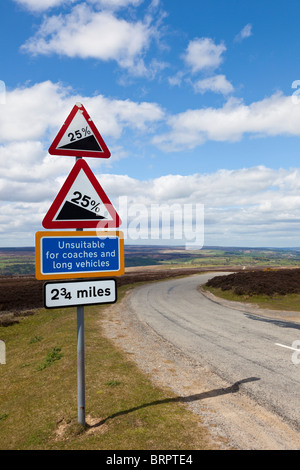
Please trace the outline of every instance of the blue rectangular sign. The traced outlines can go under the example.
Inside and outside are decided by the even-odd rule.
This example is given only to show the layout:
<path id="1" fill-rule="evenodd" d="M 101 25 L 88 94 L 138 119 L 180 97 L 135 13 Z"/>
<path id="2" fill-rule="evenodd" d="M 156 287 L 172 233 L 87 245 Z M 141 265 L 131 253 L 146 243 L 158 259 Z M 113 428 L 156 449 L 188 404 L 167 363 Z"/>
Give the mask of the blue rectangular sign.
<path id="1" fill-rule="evenodd" d="M 103 232 L 99 234 L 96 232 L 65 232 L 38 232 L 36 235 L 36 275 L 37 279 L 53 279 L 103 276 L 120 275 L 124 273 L 124 266 L 123 239 L 119 237 L 119 232 Z"/>

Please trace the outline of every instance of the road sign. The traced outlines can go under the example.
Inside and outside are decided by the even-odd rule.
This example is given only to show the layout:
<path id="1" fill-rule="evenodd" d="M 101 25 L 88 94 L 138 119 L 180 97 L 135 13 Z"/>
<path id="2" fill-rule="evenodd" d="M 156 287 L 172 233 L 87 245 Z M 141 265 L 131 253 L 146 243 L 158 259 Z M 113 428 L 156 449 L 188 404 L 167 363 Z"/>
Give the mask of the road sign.
<path id="1" fill-rule="evenodd" d="M 46 282 L 44 286 L 44 303 L 46 308 L 68 307 L 82 305 L 91 305 L 100 304 L 115 303 L 117 299 L 117 288 L 115 279 L 106 279 L 104 280 L 86 280 L 74 281 Z"/>
<path id="2" fill-rule="evenodd" d="M 80 157 L 89 157 L 108 158 L 110 157 L 110 153 L 103 139 L 89 115 L 84 107 L 81 103 L 76 103 L 54 140 L 49 149 L 49 153 L 52 155 L 73 156 Z"/>
<path id="3" fill-rule="evenodd" d="M 124 274 L 124 242 L 123 233 L 118 231 L 103 232 L 93 231 L 43 231 L 36 233 L 36 278 L 40 280 L 47 279 L 70 279 L 81 278 L 119 276 Z"/>
<path id="4" fill-rule="evenodd" d="M 48 229 L 57 228 L 115 228 L 120 226 L 121 221 L 111 202 L 85 160 L 79 159 L 75 164 L 69 175 L 45 217 L 42 223 L 43 227 Z"/>

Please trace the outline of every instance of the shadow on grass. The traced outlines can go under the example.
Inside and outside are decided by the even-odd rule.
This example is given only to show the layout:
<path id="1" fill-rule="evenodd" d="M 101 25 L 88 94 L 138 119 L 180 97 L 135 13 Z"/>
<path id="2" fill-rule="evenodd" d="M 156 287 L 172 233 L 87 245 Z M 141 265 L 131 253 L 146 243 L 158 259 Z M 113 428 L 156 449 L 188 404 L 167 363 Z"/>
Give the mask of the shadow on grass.
<path id="1" fill-rule="evenodd" d="M 255 377 L 251 377 L 236 382 L 232 385 L 230 387 L 217 389 L 206 392 L 201 393 L 188 396 L 181 396 L 172 398 L 168 398 L 147 403 L 143 404 L 139 406 L 135 407 L 115 413 L 100 421 L 88 427 L 89 428 L 96 428 L 102 425 L 108 421 L 114 418 L 131 413 L 143 408 L 169 403 L 187 403 L 197 401 L 229 394 L 237 393 L 240 389 L 240 385 L 245 383 L 252 382 L 260 380 L 260 378 Z"/>

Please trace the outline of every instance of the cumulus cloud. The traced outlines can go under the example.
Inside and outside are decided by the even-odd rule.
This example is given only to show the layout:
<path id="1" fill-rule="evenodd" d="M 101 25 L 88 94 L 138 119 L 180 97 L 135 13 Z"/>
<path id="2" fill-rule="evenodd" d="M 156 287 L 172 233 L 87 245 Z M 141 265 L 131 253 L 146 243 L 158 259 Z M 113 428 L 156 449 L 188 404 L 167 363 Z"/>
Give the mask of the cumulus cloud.
<path id="1" fill-rule="evenodd" d="M 199 80 L 194 83 L 193 86 L 196 93 L 200 93 L 202 94 L 208 91 L 211 91 L 216 93 L 220 93 L 225 95 L 231 93 L 234 89 L 231 83 L 226 79 L 225 75 L 216 75 L 211 77 Z"/>
<path id="2" fill-rule="evenodd" d="M 54 138 L 57 127 L 62 125 L 68 114 L 76 102 L 82 102 L 87 108 L 94 121 L 101 124 L 101 132 L 105 135 L 117 138 L 122 134 L 124 128 L 131 128 L 137 130 L 151 129 L 151 125 L 163 119 L 165 113 L 160 106 L 154 103 L 143 102 L 139 103 L 128 100 L 117 100 L 109 99 L 100 94 L 90 97 L 81 96 L 73 92 L 71 88 L 50 81 L 46 81 L 29 86 L 17 88 L 6 93 L 6 104 L 5 113 L 0 113 L 0 142 L 6 142 L 44 140 Z"/>
<path id="3" fill-rule="evenodd" d="M 69 88 L 57 83 L 47 81 L 7 92 L 5 113 L 0 114 L 0 140 L 3 145 L 19 142 L 46 142 L 47 146 L 66 118 L 76 101 L 82 102 L 87 108 L 95 123 L 101 126 L 100 131 L 104 137 L 114 141 L 114 144 L 119 145 L 117 141 L 128 130 L 146 135 L 148 141 L 153 137 L 154 144 L 167 150 L 180 150 L 184 147 L 193 148 L 208 140 L 221 141 L 237 141 L 247 134 L 255 136 L 300 135 L 300 106 L 294 103 L 291 96 L 286 96 L 281 93 L 277 93 L 260 101 L 246 105 L 243 101 L 230 98 L 222 107 L 212 108 L 195 109 L 176 114 L 169 114 L 156 103 L 125 100 L 110 99 L 102 95 L 87 97 L 76 94 Z M 163 131 L 166 125 L 170 128 L 167 132 Z M 36 154 L 35 146 L 32 154 Z"/>
<path id="4" fill-rule="evenodd" d="M 235 41 L 240 42 L 244 40 L 244 39 L 249 37 L 252 36 L 252 26 L 249 22 L 237 35 L 236 34 Z"/>
<path id="5" fill-rule="evenodd" d="M 180 150 L 184 147 L 193 148 L 204 143 L 206 140 L 223 141 L 237 141 L 247 134 L 258 136 L 293 135 L 300 135 L 300 106 L 296 105 L 291 96 L 285 96 L 281 93 L 275 93 L 275 94 L 260 101 L 255 102 L 249 105 L 244 104 L 242 101 L 231 98 L 221 108 L 210 108 L 190 110 L 169 117 L 168 122 L 171 131 L 154 137 L 154 143 L 160 146 L 164 149 L 173 151 Z"/>
<path id="6" fill-rule="evenodd" d="M 38 12 L 46 11 L 52 8 L 79 2 L 79 0 L 14 0 L 15 2 L 31 11 Z M 145 0 L 85 0 L 89 3 L 101 8 L 111 9 L 114 10 L 132 5 L 133 6 L 137 6 Z"/>
<path id="7" fill-rule="evenodd" d="M 30 241 L 35 230 L 41 229 L 41 221 L 73 165 L 73 159 L 49 156 L 47 149 L 75 103 L 79 101 L 84 104 L 109 147 L 112 141 L 121 155 L 125 135 L 127 131 L 144 138 L 145 146 L 153 134 L 155 143 L 170 151 L 196 146 L 207 140 L 232 141 L 240 139 L 246 134 L 261 136 L 266 135 L 300 135 L 300 106 L 293 103 L 292 98 L 279 93 L 254 103 L 247 105 L 231 98 L 223 107 L 189 110 L 183 113 L 168 116 L 160 106 L 154 103 L 110 99 L 101 95 L 83 97 L 58 83 L 47 81 L 8 91 L 5 112 L 0 114 L 0 196 L 2 203 L 0 209 L 0 224 L 5 227 L 5 234 L 0 235 L 0 246 L 19 244 L 19 236 L 21 230 L 24 244 L 34 244 Z M 98 175 L 99 167 L 93 168 L 91 161 L 91 166 L 104 189 L 114 203 L 126 196 L 131 203 L 141 203 L 149 207 L 154 203 L 205 204 L 205 244 L 236 244 L 257 245 L 268 239 L 268 244 L 297 246 L 300 226 L 300 169 L 278 170 L 260 167 L 230 171 L 225 170 L 203 175 L 165 175 L 159 178 L 140 181 L 127 175 L 104 174 Z M 167 123 L 170 132 L 163 132 Z M 9 241 L 3 237 L 12 234 Z"/>
<path id="8" fill-rule="evenodd" d="M 113 11 L 107 10 L 95 11 L 86 4 L 86 2 L 75 6 L 68 15 L 54 15 L 45 19 L 36 34 L 24 43 L 21 51 L 36 55 L 44 55 L 57 54 L 75 58 L 92 58 L 104 61 L 114 60 L 121 67 L 128 70 L 137 75 L 145 75 L 146 69 L 143 59 L 143 54 L 148 48 L 152 40 L 157 34 L 156 27 L 152 25 L 149 14 L 144 21 L 128 21 L 116 16 Z"/>
<path id="9" fill-rule="evenodd" d="M 151 204 L 157 204 L 161 207 L 165 204 L 170 207 L 176 204 L 180 206 L 191 204 L 204 204 L 204 231 L 206 244 L 252 246 L 299 246 L 300 212 L 299 179 L 300 173 L 299 169 L 284 170 L 284 169 L 275 170 L 261 166 L 250 168 L 245 168 L 238 170 L 220 170 L 211 174 L 177 175 L 166 175 L 152 180 L 140 182 L 131 178 L 130 182 L 123 179 L 116 185 L 122 188 L 118 196 L 127 196 L 131 204 L 144 205 L 146 214 L 151 214 Z M 106 175 L 105 180 L 108 188 L 115 186 L 119 177 Z M 127 214 L 120 214 L 125 219 Z"/>
<path id="10" fill-rule="evenodd" d="M 208 92 L 220 93 L 225 95 L 232 92 L 234 89 L 232 85 L 223 74 L 211 75 L 213 71 L 220 66 L 224 59 L 223 54 L 226 50 L 226 47 L 224 43 L 216 44 L 211 38 L 205 37 L 203 38 L 197 38 L 190 41 L 185 52 L 182 57 L 186 65 L 186 70 L 182 70 L 173 76 L 168 78 L 169 84 L 172 86 L 180 86 L 183 80 L 191 85 L 196 93 L 200 93 L 202 94 Z M 193 78 L 184 78 L 184 76 L 191 73 Z M 195 81 L 195 76 L 197 73 L 201 78 Z"/>
<path id="11" fill-rule="evenodd" d="M 122 219 L 130 224 L 142 209 L 147 218 L 151 216 L 151 208 L 176 207 L 180 209 L 187 205 L 204 204 L 204 224 L 205 244 L 213 245 L 266 246 L 299 246 L 300 214 L 300 169 L 282 169 L 276 170 L 262 166 L 235 170 L 221 170 L 208 174 L 178 175 L 165 175 L 158 178 L 140 181 L 127 175 L 95 174 L 100 180 L 105 192 L 109 195 Z M 11 231 L 15 241 L 19 235 L 19 230 L 23 231 L 23 244 L 33 244 L 33 231 L 41 229 L 41 222 L 49 206 L 50 201 L 26 198 L 26 192 L 33 191 L 30 185 L 22 188 L 22 182 L 15 182 L 10 189 L 19 197 L 23 196 L 22 203 L 15 198 L 0 208 L 0 225 L 5 226 L 5 232 Z M 5 235 L 0 232 L 0 244 L 4 247 Z M 170 244 L 174 241 L 160 239 L 163 243 Z M 37 191 L 42 194 L 43 189 L 37 184 Z M 138 241 L 127 239 L 127 244 Z M 0 181 L 1 190 L 4 182 Z M 180 240 L 175 241 L 180 245 Z M 122 227 L 125 231 L 127 226 Z"/>
<path id="12" fill-rule="evenodd" d="M 79 0 L 14 0 L 15 2 L 24 7 L 32 11 L 39 12 L 41 12 L 47 10 L 51 8 L 60 6 L 64 4 L 69 4 L 77 1 Z"/>
<path id="13" fill-rule="evenodd" d="M 56 124 L 55 121 L 63 116 L 62 114 L 63 108 L 62 104 L 68 101 L 69 90 L 57 84 L 47 81 L 46 82 L 38 83 L 31 86 L 17 88 L 6 93 L 6 102 L 5 113 L 1 113 L 0 118 L 0 138 L 1 142 L 36 140 L 43 137 L 47 129 Z"/>
<path id="14" fill-rule="evenodd" d="M 98 7 L 112 9 L 117 9 L 130 6 L 130 5 L 135 6 L 137 6 L 141 4 L 144 0 L 88 0 L 89 2 L 98 6 Z"/>
<path id="15" fill-rule="evenodd" d="M 215 69 L 222 63 L 223 59 L 222 54 L 226 51 L 226 47 L 224 43 L 216 44 L 214 42 L 211 38 L 197 38 L 191 41 L 190 41 L 183 57 L 186 63 L 191 69 L 193 73 L 198 72 L 202 70 L 209 69 Z"/>

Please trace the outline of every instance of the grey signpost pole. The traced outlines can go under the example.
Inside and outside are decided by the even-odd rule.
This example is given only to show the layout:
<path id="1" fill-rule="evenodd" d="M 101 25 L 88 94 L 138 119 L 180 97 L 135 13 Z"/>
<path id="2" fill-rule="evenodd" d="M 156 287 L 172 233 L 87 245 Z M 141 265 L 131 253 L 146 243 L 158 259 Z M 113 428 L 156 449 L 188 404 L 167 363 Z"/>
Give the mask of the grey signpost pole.
<path id="1" fill-rule="evenodd" d="M 78 411 L 78 423 L 84 426 L 85 424 L 85 360 L 84 327 L 84 306 L 78 306 L 77 309 L 77 389 Z M 76 157 L 76 161 L 81 158 L 82 157 Z M 83 231 L 83 229 L 75 229 L 78 231 Z"/>
<path id="2" fill-rule="evenodd" d="M 78 399 L 78 422 L 83 425 L 85 425 L 85 365 L 84 342 L 84 306 L 78 306 L 77 309 L 77 377 Z"/>

